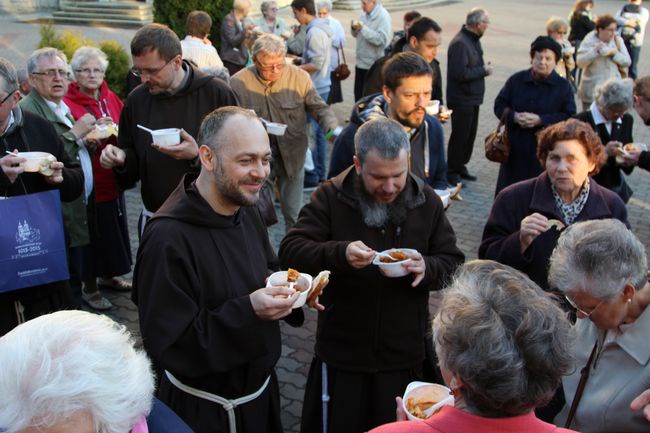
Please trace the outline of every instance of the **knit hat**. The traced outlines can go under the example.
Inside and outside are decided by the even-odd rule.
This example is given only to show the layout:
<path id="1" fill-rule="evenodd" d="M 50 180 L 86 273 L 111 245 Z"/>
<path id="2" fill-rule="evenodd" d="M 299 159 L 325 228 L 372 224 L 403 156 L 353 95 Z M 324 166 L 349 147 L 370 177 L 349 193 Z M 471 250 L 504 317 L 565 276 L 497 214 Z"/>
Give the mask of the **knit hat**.
<path id="1" fill-rule="evenodd" d="M 531 58 L 533 57 L 535 52 L 538 52 L 544 49 L 548 49 L 554 52 L 556 62 L 561 58 L 562 54 L 562 49 L 559 43 L 552 38 L 548 36 L 539 36 L 532 42 L 530 52 Z"/>

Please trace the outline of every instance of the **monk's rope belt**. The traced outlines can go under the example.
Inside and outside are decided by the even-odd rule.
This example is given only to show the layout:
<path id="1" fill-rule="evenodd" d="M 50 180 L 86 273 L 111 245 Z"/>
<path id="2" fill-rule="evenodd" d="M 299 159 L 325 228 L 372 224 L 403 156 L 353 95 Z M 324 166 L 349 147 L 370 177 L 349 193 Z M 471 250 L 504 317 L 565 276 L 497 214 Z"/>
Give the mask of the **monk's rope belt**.
<path id="1" fill-rule="evenodd" d="M 261 395 L 267 387 L 270 380 L 270 376 L 268 376 L 263 384 L 258 390 L 251 394 L 234 399 L 229 399 L 204 391 L 191 387 L 182 383 L 172 375 L 169 371 L 165 370 L 165 373 L 170 382 L 179 389 L 193 396 L 219 404 L 226 410 L 228 417 L 230 433 L 236 433 L 236 419 L 234 409 L 238 406 L 246 403 L 255 399 Z"/>

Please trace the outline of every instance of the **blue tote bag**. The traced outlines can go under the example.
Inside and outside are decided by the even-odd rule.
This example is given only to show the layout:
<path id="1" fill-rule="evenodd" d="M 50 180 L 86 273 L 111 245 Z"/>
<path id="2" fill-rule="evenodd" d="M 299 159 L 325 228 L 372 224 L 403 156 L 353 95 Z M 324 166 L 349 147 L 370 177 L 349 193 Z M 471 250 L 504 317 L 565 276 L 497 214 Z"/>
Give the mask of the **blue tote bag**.
<path id="1" fill-rule="evenodd" d="M 69 279 L 59 191 L 51 190 L 49 191 L 0 199 L 0 293 Z"/>

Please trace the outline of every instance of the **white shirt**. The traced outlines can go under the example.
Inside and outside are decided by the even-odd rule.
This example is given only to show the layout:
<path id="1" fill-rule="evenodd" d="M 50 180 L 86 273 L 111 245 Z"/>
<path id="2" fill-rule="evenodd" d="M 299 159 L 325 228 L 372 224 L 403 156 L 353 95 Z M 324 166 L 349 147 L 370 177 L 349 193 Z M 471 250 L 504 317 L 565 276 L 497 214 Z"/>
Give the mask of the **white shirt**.
<path id="1" fill-rule="evenodd" d="M 182 57 L 195 63 L 199 69 L 210 67 L 214 67 L 223 68 L 224 66 L 215 48 L 211 45 L 205 44 L 201 39 L 188 35 L 181 41 L 182 51 Z"/>
<path id="2" fill-rule="evenodd" d="M 80 162 L 84 176 L 84 192 L 86 203 L 93 190 L 93 177 L 92 164 L 90 156 L 83 139 L 77 139 L 76 142 L 79 148 L 78 158 Z M 70 119 L 71 113 L 69 107 L 61 100 L 58 105 L 54 102 L 43 98 L 50 109 L 54 112 L 58 119 L 70 128 L 72 128 L 74 124 Z"/>
<path id="3" fill-rule="evenodd" d="M 612 125 L 612 121 L 607 120 L 600 112 L 596 104 L 596 102 L 592 102 L 590 106 L 590 111 L 594 120 L 595 125 L 604 124 L 609 134 L 611 135 Z M 619 125 L 622 124 L 622 117 L 615 120 Z M 603 143 L 604 146 L 607 143 Z"/>

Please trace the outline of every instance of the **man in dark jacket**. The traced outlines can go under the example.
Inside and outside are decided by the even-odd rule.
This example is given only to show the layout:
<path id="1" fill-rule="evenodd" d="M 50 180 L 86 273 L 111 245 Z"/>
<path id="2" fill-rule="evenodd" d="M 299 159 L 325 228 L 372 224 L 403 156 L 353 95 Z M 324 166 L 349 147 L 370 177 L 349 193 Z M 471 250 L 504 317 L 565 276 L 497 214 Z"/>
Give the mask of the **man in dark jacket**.
<path id="1" fill-rule="evenodd" d="M 20 98 L 18 91 L 18 82 L 13 64 L 0 57 L 0 139 L 2 143 L 0 161 L 0 195 L 9 197 L 42 192 L 58 188 L 62 201 L 69 202 L 77 199 L 83 191 L 83 174 L 79 164 L 70 158 L 51 123 L 38 115 L 22 110 L 18 105 Z M 0 335 L 3 335 L 22 322 L 53 311 L 75 307 L 67 280 L 34 286 L 13 291 L 0 293 Z M 39 173 L 25 172 L 25 158 L 5 154 L 6 151 L 15 152 L 38 151 L 51 153 L 58 160 L 50 165 L 51 172 Z M 7 276 L 0 274 L 0 290 Z"/>
<path id="2" fill-rule="evenodd" d="M 253 112 L 237 107 L 222 107 L 204 118 L 198 137 L 201 171 L 199 175 L 188 173 L 146 226 L 136 260 L 133 300 L 137 304 L 144 346 L 157 368 L 164 372 L 159 387 L 159 398 L 173 410 L 196 432 L 281 433 L 279 392 L 274 367 L 281 353 L 279 319 L 289 315 L 299 292 L 287 287 L 263 288 L 270 269 L 277 268 L 277 259 L 270 244 L 265 226 L 255 205 L 259 198 L 259 192 L 270 171 L 271 149 L 266 131 Z M 303 316 L 301 310 L 295 310 L 293 316 L 300 323 Z"/>
<path id="3" fill-rule="evenodd" d="M 399 52 L 406 51 L 412 51 L 424 57 L 429 63 L 433 70 L 431 99 L 443 102 L 442 83 L 442 79 L 439 62 L 436 58 L 441 41 L 441 34 L 442 28 L 433 20 L 427 17 L 422 17 L 415 20 L 408 29 L 408 38 L 404 37 L 407 41 Z M 379 59 L 372 65 L 367 74 L 364 87 L 363 96 L 367 96 L 373 94 L 382 92 L 383 82 L 382 70 L 387 61 L 397 52 L 392 52 Z"/>
<path id="4" fill-rule="evenodd" d="M 141 191 L 144 208 L 141 218 L 140 233 L 144 224 L 162 204 L 187 172 L 198 170 L 198 147 L 194 138 L 204 116 L 220 106 L 237 105 L 236 97 L 227 84 L 216 78 L 204 74 L 183 60 L 180 40 L 168 27 L 158 24 L 151 24 L 139 29 L 131 42 L 131 52 L 134 64 L 132 72 L 141 77 L 143 85 L 136 88 L 128 97 L 120 118 L 118 146 L 107 145 L 99 159 L 104 168 L 113 168 L 119 185 L 124 189 L 133 187 L 138 180 L 142 182 Z M 153 144 L 151 135 L 146 131 L 139 129 L 138 125 L 151 129 L 181 128 L 181 143 L 164 147 Z"/>
<path id="5" fill-rule="evenodd" d="M 485 65 L 480 40 L 487 28 L 490 21 L 486 10 L 478 8 L 474 8 L 468 13 L 465 24 L 459 33 L 451 40 L 448 51 L 447 88 L 447 100 L 449 108 L 454 110 L 452 118 L 452 131 L 448 146 L 448 179 L 450 184 L 454 185 L 462 179 L 472 181 L 477 179 L 467 171 L 466 164 L 470 161 L 478 126 L 479 108 L 483 101 L 485 90 L 485 77 L 492 73 L 492 67 L 489 62 Z"/>
<path id="6" fill-rule="evenodd" d="M 411 172 L 436 189 L 447 189 L 446 166 L 444 151 L 444 139 L 442 127 L 437 119 L 426 114 L 425 108 L 430 100 L 432 69 L 423 57 L 411 52 L 402 52 L 391 58 L 384 69 L 384 80 L 383 93 L 371 95 L 358 101 L 353 110 L 350 122 L 343 130 L 336 140 L 333 149 L 328 179 L 337 175 L 353 164 L 354 146 L 354 137 L 358 128 L 366 121 L 380 117 L 387 117 L 398 121 L 409 135 L 411 148 L 410 152 Z"/>
<path id="7" fill-rule="evenodd" d="M 650 126 L 650 75 L 636 79 L 634 87 L 634 107 L 646 126 Z M 627 162 L 633 165 L 637 165 L 646 170 L 650 170 L 650 152 L 639 148 L 630 151 L 623 157 Z"/>
<path id="8" fill-rule="evenodd" d="M 312 196 L 311 202 L 304 207 L 297 222 L 281 243 L 279 253 L 281 264 L 315 275 L 324 268 L 331 271 L 330 283 L 314 306 L 319 309 L 315 354 L 308 377 L 303 408 L 301 432 L 322 432 L 323 410 L 329 410 L 328 431 L 339 433 L 360 433 L 394 419 L 394 397 L 402 394 L 409 381 L 422 380 L 429 291 L 440 289 L 464 256 L 457 246 L 454 232 L 434 191 L 408 171 L 409 138 L 398 122 L 382 116 L 364 123 L 356 132 L 354 165 L 319 187 Z M 378 252 L 390 248 L 399 248 L 410 259 L 403 263 L 404 276 L 390 279 L 372 264 Z"/>

